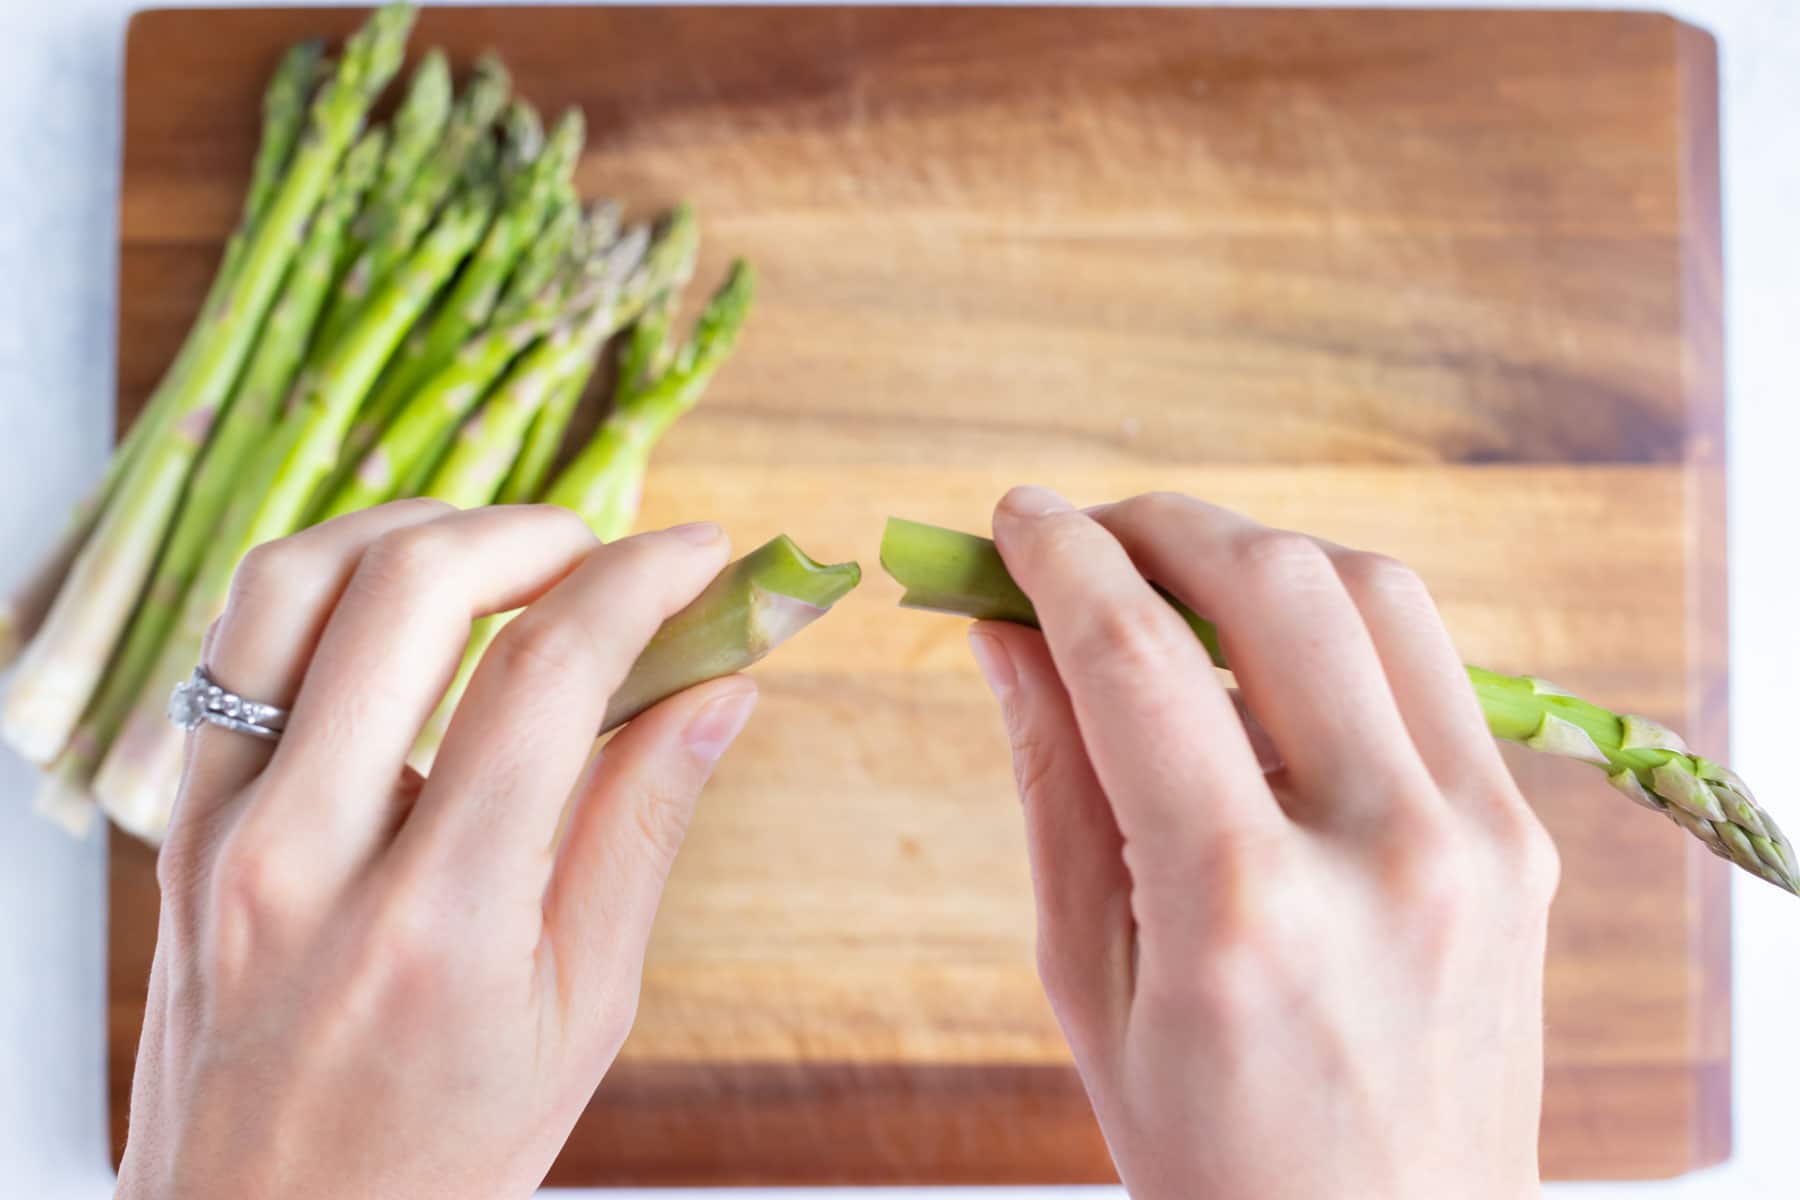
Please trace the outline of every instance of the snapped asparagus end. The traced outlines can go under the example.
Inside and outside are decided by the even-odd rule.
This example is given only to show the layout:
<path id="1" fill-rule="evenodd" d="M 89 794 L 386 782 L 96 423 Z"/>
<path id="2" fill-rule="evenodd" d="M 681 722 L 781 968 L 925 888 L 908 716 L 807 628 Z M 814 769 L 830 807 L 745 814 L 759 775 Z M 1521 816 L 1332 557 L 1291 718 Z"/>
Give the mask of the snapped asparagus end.
<path id="1" fill-rule="evenodd" d="M 1034 608 L 1007 571 L 995 545 L 990 539 L 899 518 L 888 518 L 881 545 L 880 560 L 883 569 L 905 588 L 901 606 L 988 620 L 999 620 L 1037 626 Z"/>
<path id="2" fill-rule="evenodd" d="M 768 649 L 779 644 L 825 612 L 861 583 L 861 565 L 854 561 L 823 565 L 809 556 L 785 533 L 771 540 L 737 564 L 750 581 L 758 628 L 763 632 Z"/>
<path id="3" fill-rule="evenodd" d="M 784 534 L 726 567 L 689 605 L 666 622 L 648 644 L 609 704 L 601 732 L 617 727 L 664 698 L 701 683 L 746 669 L 824 614 L 861 581 L 858 563 L 823 564 L 813 560 Z"/>

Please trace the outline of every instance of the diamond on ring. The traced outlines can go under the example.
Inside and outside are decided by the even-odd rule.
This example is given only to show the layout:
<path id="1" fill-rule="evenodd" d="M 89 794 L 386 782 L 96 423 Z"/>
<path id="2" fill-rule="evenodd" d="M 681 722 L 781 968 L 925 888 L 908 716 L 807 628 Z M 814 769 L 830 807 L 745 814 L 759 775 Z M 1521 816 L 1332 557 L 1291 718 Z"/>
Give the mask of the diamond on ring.
<path id="1" fill-rule="evenodd" d="M 185 730 L 191 731 L 203 722 L 270 740 L 278 738 L 286 726 L 287 712 L 279 707 L 245 699 L 221 687 L 197 666 L 190 678 L 177 685 L 170 696 L 167 713 L 172 723 Z"/>

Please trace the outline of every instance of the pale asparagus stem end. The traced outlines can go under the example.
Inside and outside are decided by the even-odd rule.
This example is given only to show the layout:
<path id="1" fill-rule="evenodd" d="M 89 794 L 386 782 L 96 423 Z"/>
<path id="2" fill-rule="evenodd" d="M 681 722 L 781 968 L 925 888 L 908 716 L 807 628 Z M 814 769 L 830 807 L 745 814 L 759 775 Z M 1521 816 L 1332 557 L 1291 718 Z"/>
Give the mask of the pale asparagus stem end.
<path id="1" fill-rule="evenodd" d="M 34 811 L 52 821 L 73 837 L 84 838 L 92 828 L 97 807 L 92 795 L 80 781 L 67 778 L 60 773 L 53 772 L 42 779 L 33 799 Z"/>
<path id="2" fill-rule="evenodd" d="M 1536 678 L 1507 676 L 1469 666 L 1469 676 L 1492 734 L 1537 750 L 1599 765 L 1613 786 L 1640 805 L 1662 811 L 1718 855 L 1782 889 L 1800 895 L 1800 866 L 1792 847 L 1740 778 L 1724 767 L 1688 753 L 1677 735 L 1645 717 L 1617 715 Z M 901 605 L 1036 626 L 1037 620 L 1030 601 L 1011 578 L 991 540 L 892 518 L 882 541 L 881 565 L 906 589 Z M 1164 593 L 1208 648 L 1216 664 L 1226 666 L 1213 626 Z"/>

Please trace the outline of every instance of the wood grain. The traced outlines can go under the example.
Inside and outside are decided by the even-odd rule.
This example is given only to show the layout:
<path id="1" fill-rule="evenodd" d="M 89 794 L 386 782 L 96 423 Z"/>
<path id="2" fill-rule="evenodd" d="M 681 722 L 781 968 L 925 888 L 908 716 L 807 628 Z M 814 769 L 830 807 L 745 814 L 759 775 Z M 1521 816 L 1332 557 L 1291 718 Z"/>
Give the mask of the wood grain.
<path id="1" fill-rule="evenodd" d="M 872 558 L 881 516 L 891 512 L 976 529 L 1006 484 L 1039 478 L 1084 501 L 1173 487 L 1413 561 L 1434 587 L 1466 656 L 1499 669 L 1523 669 L 1689 730 L 1709 753 L 1726 749 L 1723 453 L 1715 55 L 1705 34 L 1650 14 L 1121 10 L 430 9 L 414 46 L 443 43 L 461 64 L 494 47 L 543 108 L 580 104 L 593 131 L 579 179 L 644 211 L 685 194 L 705 215 L 704 280 L 739 253 L 757 261 L 764 285 L 742 353 L 662 450 L 645 499 L 645 523 L 723 516 L 740 546 L 785 529 L 821 556 Z M 1019 824 L 1000 731 L 952 621 L 891 611 L 897 588 L 876 579 L 759 672 L 765 705 L 709 792 L 659 918 L 637 1031 L 552 1173 L 557 1183 L 1080 1182 L 1111 1178 L 1108 1160 L 1032 972 L 1032 920 Z M 1552 924 L 1543 1163 L 1554 1177 L 1668 1176 L 1722 1159 L 1730 1150 L 1728 896 L 1724 870 L 1667 825 L 1622 805 L 1578 765 L 1511 759 L 1564 854 L 1565 879 Z M 351 26 L 350 10 L 141 13 L 129 34 L 120 270 L 119 411 L 133 413 L 168 359 L 204 288 L 246 179 L 260 82 L 288 41 Z M 120 1144 L 157 905 L 150 854 L 114 838 L 110 980 L 114 1134 Z"/>

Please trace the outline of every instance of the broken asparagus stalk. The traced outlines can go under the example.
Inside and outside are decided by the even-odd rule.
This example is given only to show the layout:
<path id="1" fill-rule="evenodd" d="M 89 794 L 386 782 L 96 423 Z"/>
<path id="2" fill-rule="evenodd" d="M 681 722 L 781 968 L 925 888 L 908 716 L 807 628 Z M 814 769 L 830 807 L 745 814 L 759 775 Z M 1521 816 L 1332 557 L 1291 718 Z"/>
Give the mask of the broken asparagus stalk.
<path id="1" fill-rule="evenodd" d="M 1469 666 L 1468 675 L 1493 736 L 1546 753 L 1578 759 L 1601 768 L 1612 785 L 1635 802 L 1671 818 L 1718 855 L 1788 892 L 1800 894 L 1800 865 L 1789 842 L 1739 777 L 1722 765 L 1690 752 L 1677 734 L 1646 717 L 1616 714 L 1533 677 L 1512 677 Z M 881 564 L 905 589 L 902 606 L 1037 626 L 1034 607 L 1010 576 L 992 540 L 901 519 L 889 519 L 882 543 Z M 1162 593 L 1205 644 L 1211 658 L 1220 668 L 1227 665 L 1214 627 L 1167 593 Z"/>
<path id="2" fill-rule="evenodd" d="M 614 729 L 663 699 L 695 685 L 746 669 L 829 611 L 834 604 L 858 585 L 861 575 L 858 563 L 821 564 L 808 557 L 787 535 L 781 535 L 727 566 L 692 602 L 660 627 L 611 699 L 600 732 Z"/>

